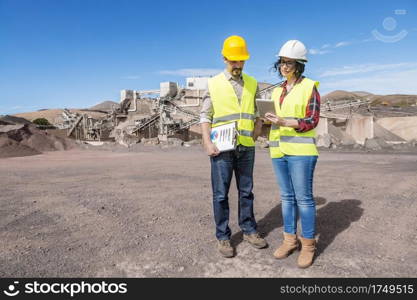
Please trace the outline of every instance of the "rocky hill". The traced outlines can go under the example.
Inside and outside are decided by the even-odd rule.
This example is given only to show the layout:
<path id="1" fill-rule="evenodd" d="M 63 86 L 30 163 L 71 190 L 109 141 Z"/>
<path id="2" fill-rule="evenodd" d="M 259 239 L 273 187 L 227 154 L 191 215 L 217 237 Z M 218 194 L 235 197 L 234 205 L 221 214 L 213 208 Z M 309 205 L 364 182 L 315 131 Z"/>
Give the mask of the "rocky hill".
<path id="1" fill-rule="evenodd" d="M 62 121 L 61 114 L 62 116 L 63 109 L 47 109 L 45 110 L 30 112 L 16 114 L 13 116 L 24 118 L 30 121 L 32 121 L 35 119 L 39 118 L 43 118 L 48 119 L 49 123 L 54 124 L 58 123 Z M 81 114 L 85 113 L 94 118 L 98 118 L 104 116 L 106 112 L 91 111 L 88 109 L 68 109 L 72 112 L 76 112 Z"/>
<path id="2" fill-rule="evenodd" d="M 40 154 L 46 151 L 65 150 L 71 149 L 77 147 L 76 143 L 72 140 L 54 135 L 46 130 L 38 130 L 32 123 L 25 119 L 11 116 L 2 116 L 0 119 L 0 158 L 9 157 L 26 156 Z"/>
<path id="3" fill-rule="evenodd" d="M 116 106 L 120 105 L 116 102 L 112 101 L 105 101 L 89 108 L 91 110 L 98 110 L 107 111 L 111 111 L 113 106 L 116 105 Z"/>
<path id="4" fill-rule="evenodd" d="M 328 101 L 333 102 L 339 102 L 348 100 L 365 99 L 370 99 L 372 104 L 376 106 L 380 105 L 389 106 L 410 106 L 417 105 L 417 95 L 405 95 L 401 94 L 385 95 L 377 95 L 370 93 L 362 91 L 353 92 L 341 90 L 337 90 L 324 95 L 323 94 L 321 98 L 324 103 Z"/>

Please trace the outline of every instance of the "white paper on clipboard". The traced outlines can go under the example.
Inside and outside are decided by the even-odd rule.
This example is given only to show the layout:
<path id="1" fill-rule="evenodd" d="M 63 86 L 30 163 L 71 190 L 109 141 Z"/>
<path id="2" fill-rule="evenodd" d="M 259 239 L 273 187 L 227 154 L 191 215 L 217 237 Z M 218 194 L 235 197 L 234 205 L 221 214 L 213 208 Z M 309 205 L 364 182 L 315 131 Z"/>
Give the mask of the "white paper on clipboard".
<path id="1" fill-rule="evenodd" d="M 236 122 L 231 122 L 233 123 L 228 123 L 223 125 L 217 126 L 212 128 L 210 137 L 212 142 L 217 147 L 220 152 L 223 152 L 232 150 L 236 149 L 236 139 L 237 137 Z"/>

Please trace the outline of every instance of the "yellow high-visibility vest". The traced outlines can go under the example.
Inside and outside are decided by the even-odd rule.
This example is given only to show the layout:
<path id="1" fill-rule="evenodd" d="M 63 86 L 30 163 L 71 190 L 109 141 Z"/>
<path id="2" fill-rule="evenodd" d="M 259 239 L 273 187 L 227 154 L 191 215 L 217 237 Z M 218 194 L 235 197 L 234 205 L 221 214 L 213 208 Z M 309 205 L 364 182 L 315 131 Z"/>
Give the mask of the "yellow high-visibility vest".
<path id="1" fill-rule="evenodd" d="M 269 136 L 269 146 L 271 158 L 279 158 L 285 155 L 300 155 L 317 156 L 318 152 L 315 144 L 316 134 L 314 129 L 306 132 L 300 133 L 296 132 L 294 128 L 279 126 L 272 124 Z M 296 84 L 286 96 L 282 104 L 282 108 L 280 105 L 280 97 L 283 90 L 283 87 L 278 87 L 273 90 L 271 98 L 274 102 L 276 115 L 282 118 L 288 119 L 301 118 L 305 118 L 306 114 L 306 108 L 312 94 L 314 86 L 319 87 L 319 82 L 304 77 L 300 83 Z"/>
<path id="2" fill-rule="evenodd" d="M 252 77 L 242 73 L 244 84 L 240 104 L 232 85 L 227 79 L 224 73 L 221 73 L 208 80 L 208 87 L 213 107 L 213 113 L 212 127 L 219 126 L 228 123 L 236 121 L 239 134 L 237 138 L 237 143 L 246 146 L 256 146 L 253 137 L 255 114 L 255 98 L 257 87 L 257 81 Z"/>

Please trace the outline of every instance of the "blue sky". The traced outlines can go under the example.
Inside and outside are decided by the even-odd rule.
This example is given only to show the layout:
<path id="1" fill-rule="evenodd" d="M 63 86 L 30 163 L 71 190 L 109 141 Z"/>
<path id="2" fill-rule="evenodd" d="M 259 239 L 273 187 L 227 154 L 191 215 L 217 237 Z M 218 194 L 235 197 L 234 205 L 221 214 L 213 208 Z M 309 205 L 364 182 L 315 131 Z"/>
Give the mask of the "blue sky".
<path id="1" fill-rule="evenodd" d="M 413 0 L 395 1 L 274 1 L 223 0 L 199 1 L 70 0 L 0 0 L 0 114 L 10 114 L 47 108 L 85 108 L 106 100 L 119 101 L 120 89 L 158 89 L 160 81 L 173 81 L 183 85 L 187 76 L 211 75 L 223 69 L 224 65 L 220 53 L 223 40 L 230 35 L 240 35 L 246 39 L 251 57 L 245 65 L 245 72 L 256 77 L 260 81 L 275 83 L 279 81 L 277 75 L 269 71 L 280 47 L 289 39 L 299 39 L 309 48 L 309 62 L 306 67 L 306 75 L 321 82 L 320 91 L 322 95 L 334 90 L 367 91 L 379 94 L 417 94 L 417 2 Z"/>

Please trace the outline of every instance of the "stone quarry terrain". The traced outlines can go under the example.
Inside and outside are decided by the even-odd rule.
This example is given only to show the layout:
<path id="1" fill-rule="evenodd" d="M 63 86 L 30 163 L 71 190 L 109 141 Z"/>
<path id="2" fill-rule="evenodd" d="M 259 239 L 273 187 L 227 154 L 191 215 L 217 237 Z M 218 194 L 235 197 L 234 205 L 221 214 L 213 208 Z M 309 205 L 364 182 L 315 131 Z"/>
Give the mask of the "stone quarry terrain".
<path id="1" fill-rule="evenodd" d="M 66 130 L 42 130 L 29 121 L 43 116 L 52 122 L 62 111 L 46 110 L 15 116 L 1 116 L 0 121 L 0 270 L 0 277 L 415 277 L 417 250 L 417 143 L 415 125 L 416 105 L 404 108 L 388 107 L 372 110 L 375 118 L 373 123 L 374 137 L 358 143 L 345 133 L 344 119 L 339 116 L 327 121 L 327 132 L 318 138 L 320 155 L 315 174 L 314 193 L 317 206 L 317 230 L 318 248 L 314 264 L 304 271 L 296 267 L 297 252 L 283 260 L 275 260 L 272 254 L 281 241 L 283 227 L 278 189 L 268 152 L 266 134 L 258 139 L 255 167 L 255 213 L 259 231 L 269 243 L 269 248 L 256 250 L 242 240 L 242 233 L 237 224 L 237 190 L 234 182 L 230 191 L 232 242 L 238 252 L 234 258 L 225 259 L 217 252 L 213 217 L 209 159 L 203 150 L 199 138 L 186 142 L 176 138 L 161 141 L 157 138 L 142 138 L 138 144 L 121 144 L 103 141 L 83 142 L 67 138 Z M 99 111 L 115 104 L 110 102 L 93 108 Z M 362 108 L 361 114 L 365 116 L 370 113 Z M 339 91 L 332 96 L 341 97 Z"/>
<path id="2" fill-rule="evenodd" d="M 242 233 L 237 225 L 237 191 L 233 182 L 230 193 L 232 241 L 238 252 L 234 258 L 225 259 L 217 252 L 212 213 L 209 159 L 199 145 L 187 144 L 180 146 L 138 144 L 129 148 L 108 144 L 97 146 L 85 144 L 67 151 L 47 151 L 40 154 L 20 157 L 2 157 L 0 161 L 0 277 L 414 277 L 417 272 L 415 261 L 417 254 L 417 152 L 411 148 L 401 150 L 335 149 L 321 150 L 315 174 L 314 191 L 317 207 L 317 229 L 318 247 L 315 262 L 310 268 L 302 270 L 296 267 L 297 252 L 283 260 L 275 260 L 272 255 L 280 243 L 283 229 L 279 193 L 267 149 L 257 147 L 255 170 L 255 214 L 260 232 L 270 244 L 268 248 L 259 251 L 242 240 Z"/>

